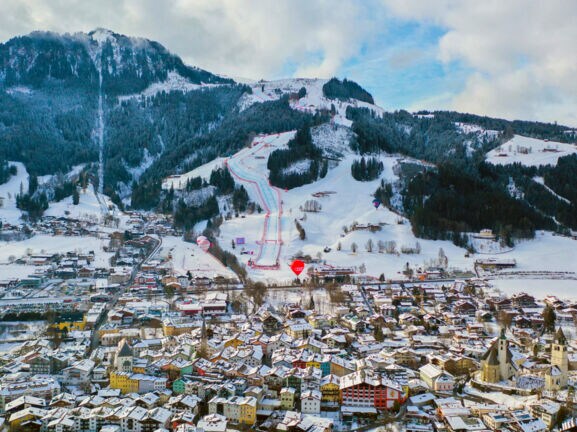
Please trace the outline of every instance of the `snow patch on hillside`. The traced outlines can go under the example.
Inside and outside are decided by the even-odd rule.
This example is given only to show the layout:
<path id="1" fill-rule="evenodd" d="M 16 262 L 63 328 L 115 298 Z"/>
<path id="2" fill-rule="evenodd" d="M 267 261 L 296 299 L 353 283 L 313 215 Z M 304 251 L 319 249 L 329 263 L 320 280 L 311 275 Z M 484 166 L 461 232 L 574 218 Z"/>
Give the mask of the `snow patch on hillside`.
<path id="1" fill-rule="evenodd" d="M 53 198 L 53 189 L 61 184 L 65 181 L 71 181 L 78 177 L 82 171 L 87 165 L 83 163 L 72 167 L 72 169 L 67 173 L 63 175 L 61 174 L 38 176 L 39 189 L 44 190 L 49 198 Z"/>
<path id="2" fill-rule="evenodd" d="M 309 171 L 311 164 L 311 160 L 307 159 L 305 160 L 301 160 L 294 163 L 282 170 L 283 175 L 284 174 L 301 174 Z"/>
<path id="3" fill-rule="evenodd" d="M 535 166 L 556 165 L 559 158 L 565 156 L 577 153 L 577 145 L 548 141 L 516 135 L 511 140 L 492 150 L 487 155 L 487 162 L 497 165 L 506 165 L 516 163 L 520 163 L 526 166 Z"/>
<path id="4" fill-rule="evenodd" d="M 474 134 L 480 136 L 487 137 L 493 139 L 499 136 L 500 132 L 495 130 L 489 130 L 485 129 L 478 125 L 456 122 L 455 125 L 462 133 L 467 134 Z"/>
<path id="5" fill-rule="evenodd" d="M 139 165 L 135 167 L 130 167 L 126 165 L 125 167 L 128 172 L 133 180 L 138 181 L 141 176 L 158 158 L 158 156 L 152 156 L 149 152 L 145 147 L 143 157 Z"/>
<path id="6" fill-rule="evenodd" d="M 210 198 L 215 194 L 216 187 L 212 186 L 208 186 L 203 188 L 182 194 L 184 195 L 183 199 L 186 204 L 190 206 L 200 206 L 206 202 Z"/>
<path id="7" fill-rule="evenodd" d="M 306 95 L 300 99 L 291 99 L 290 104 L 293 109 L 305 112 L 313 113 L 317 110 L 330 110 L 334 105 L 336 113 L 332 122 L 350 127 L 352 122 L 346 118 L 346 110 L 349 106 L 356 107 L 363 107 L 371 109 L 378 115 L 382 115 L 385 111 L 380 107 L 354 99 L 347 101 L 326 98 L 323 94 L 322 87 L 329 80 L 323 79 L 314 79 L 296 78 L 294 79 L 284 79 L 272 81 L 261 81 L 250 84 L 252 90 L 252 94 L 244 94 L 239 103 L 239 107 L 242 111 L 255 103 L 281 99 L 284 94 L 296 94 L 303 86 L 306 90 Z"/>
<path id="8" fill-rule="evenodd" d="M 219 157 L 212 161 L 183 174 L 175 175 L 170 176 L 163 181 L 162 186 L 162 190 L 169 190 L 173 187 L 175 191 L 185 188 L 188 180 L 196 177 L 200 177 L 209 182 L 211 172 L 217 169 L 225 167 L 224 163 L 227 158 Z"/>
<path id="9" fill-rule="evenodd" d="M 322 149 L 325 155 L 339 158 L 347 154 L 351 153 L 350 146 L 350 142 L 354 134 L 349 128 L 339 125 L 323 124 L 311 129 L 311 133 L 314 145 Z"/>
<path id="10" fill-rule="evenodd" d="M 97 29 L 93 31 L 90 35 L 92 39 L 98 43 L 100 45 L 101 45 L 108 41 L 115 41 L 115 39 L 111 31 L 107 29 L 101 28 L 97 28 Z"/>
<path id="11" fill-rule="evenodd" d="M 544 188 L 548 191 L 553 195 L 562 201 L 563 201 L 568 204 L 571 204 L 571 201 L 566 198 L 559 195 L 552 189 L 546 185 L 543 177 L 535 176 L 532 180 L 544 186 Z"/>
<path id="12" fill-rule="evenodd" d="M 167 79 L 162 82 L 153 83 L 140 93 L 122 96 L 119 97 L 119 103 L 130 99 L 143 97 L 146 98 L 152 97 L 159 93 L 164 92 L 178 91 L 184 93 L 191 91 L 218 86 L 218 84 L 195 84 L 190 82 L 187 78 L 183 77 L 175 71 L 170 71 L 167 75 Z"/>
<path id="13" fill-rule="evenodd" d="M 3 204 L 0 208 L 0 220 L 3 222 L 18 225 L 22 214 L 21 210 L 16 207 L 16 198 L 21 192 L 26 193 L 28 192 L 28 185 L 29 175 L 23 163 L 19 162 L 8 162 L 9 166 L 15 166 L 17 170 L 16 175 L 10 177 L 8 181 L 0 186 L 0 198 L 3 202 Z"/>
<path id="14" fill-rule="evenodd" d="M 64 217 L 95 223 L 104 223 L 104 216 L 109 215 L 118 218 L 121 227 L 127 222 L 127 218 L 123 213 L 119 211 L 116 205 L 112 202 L 108 196 L 97 194 L 94 190 L 94 186 L 90 185 L 85 189 L 79 189 L 79 204 L 74 206 L 72 195 L 58 202 L 50 203 L 49 207 L 44 214 L 45 216 Z"/>
<path id="15" fill-rule="evenodd" d="M 31 88 L 24 86 L 14 86 L 6 89 L 6 93 L 10 94 L 11 95 L 18 94 L 29 95 L 33 93 L 33 91 Z"/>

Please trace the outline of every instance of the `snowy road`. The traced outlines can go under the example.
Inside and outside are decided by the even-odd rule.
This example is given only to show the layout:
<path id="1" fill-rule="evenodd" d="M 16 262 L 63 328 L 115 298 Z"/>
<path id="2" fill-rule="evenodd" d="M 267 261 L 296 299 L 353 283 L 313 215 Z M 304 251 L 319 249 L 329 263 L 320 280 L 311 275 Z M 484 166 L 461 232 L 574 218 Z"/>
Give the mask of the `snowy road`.
<path id="1" fill-rule="evenodd" d="M 252 169 L 248 166 L 247 161 L 254 158 L 276 139 L 279 135 L 269 135 L 256 142 L 253 147 L 244 149 L 226 161 L 229 170 L 237 180 L 245 184 L 245 188 L 254 192 L 253 196 L 258 197 L 258 203 L 264 210 L 265 214 L 262 237 L 258 242 L 259 250 L 253 265 L 258 268 L 278 268 L 282 244 L 281 228 L 282 206 L 279 189 L 270 185 L 266 170 L 259 171 Z"/>

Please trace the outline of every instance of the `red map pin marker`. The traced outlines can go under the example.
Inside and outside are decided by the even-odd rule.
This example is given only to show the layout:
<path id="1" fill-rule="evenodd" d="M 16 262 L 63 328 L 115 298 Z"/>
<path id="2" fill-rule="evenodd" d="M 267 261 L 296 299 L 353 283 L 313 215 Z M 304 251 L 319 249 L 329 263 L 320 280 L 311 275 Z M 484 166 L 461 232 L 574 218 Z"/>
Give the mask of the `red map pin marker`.
<path id="1" fill-rule="evenodd" d="M 296 260 L 292 262 L 291 266 L 290 266 L 293 272 L 298 276 L 301 274 L 304 269 L 305 264 L 303 261 L 299 260 Z"/>

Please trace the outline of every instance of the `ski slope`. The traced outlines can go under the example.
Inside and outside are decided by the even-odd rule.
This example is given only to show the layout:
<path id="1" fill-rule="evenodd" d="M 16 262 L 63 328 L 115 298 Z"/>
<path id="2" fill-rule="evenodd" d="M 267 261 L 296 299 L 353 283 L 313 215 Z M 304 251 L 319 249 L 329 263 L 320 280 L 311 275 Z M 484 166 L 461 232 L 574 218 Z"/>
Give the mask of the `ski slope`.
<path id="1" fill-rule="evenodd" d="M 250 194 L 265 212 L 261 239 L 258 241 L 259 249 L 256 258 L 249 263 L 252 267 L 263 269 L 278 269 L 280 264 L 279 260 L 282 246 L 282 203 L 280 190 L 269 183 L 267 170 L 257 169 L 254 162 L 258 160 L 267 160 L 272 147 L 278 145 L 280 140 L 292 137 L 293 133 L 287 134 L 278 134 L 266 136 L 256 140 L 251 147 L 242 150 L 227 160 L 226 164 L 232 174 L 238 182 L 242 183 Z M 255 159 L 259 157 L 265 159 Z"/>

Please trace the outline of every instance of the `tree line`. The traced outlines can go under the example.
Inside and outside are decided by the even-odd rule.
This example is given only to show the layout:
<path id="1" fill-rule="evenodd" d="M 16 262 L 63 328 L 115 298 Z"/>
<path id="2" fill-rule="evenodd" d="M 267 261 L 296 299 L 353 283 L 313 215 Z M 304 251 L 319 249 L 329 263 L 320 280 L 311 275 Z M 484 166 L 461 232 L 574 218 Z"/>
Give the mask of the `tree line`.
<path id="1" fill-rule="evenodd" d="M 310 125 L 306 124 L 296 132 L 294 138 L 288 142 L 288 149 L 277 149 L 270 154 L 267 164 L 269 171 L 269 179 L 272 184 L 278 187 L 289 189 L 313 182 L 319 178 L 324 178 L 328 171 L 328 161 L 322 158 L 323 154 L 321 149 L 314 145 L 310 130 Z M 305 168 L 298 171 L 291 171 L 291 166 L 302 161 L 309 162 L 308 166 L 304 165 Z"/>
<path id="2" fill-rule="evenodd" d="M 351 173 L 353 178 L 358 181 L 370 181 L 378 178 L 383 171 L 384 168 L 383 163 L 376 158 L 372 157 L 366 159 L 363 156 L 360 160 L 356 160 L 352 162 L 351 169 Z"/>
<path id="3" fill-rule="evenodd" d="M 333 77 L 323 85 L 322 91 L 325 97 L 332 99 L 338 99 L 342 100 L 355 99 L 372 104 L 374 104 L 374 100 L 371 94 L 365 90 L 359 85 L 356 82 L 348 80 L 346 78 L 341 81 L 337 78 Z"/>

